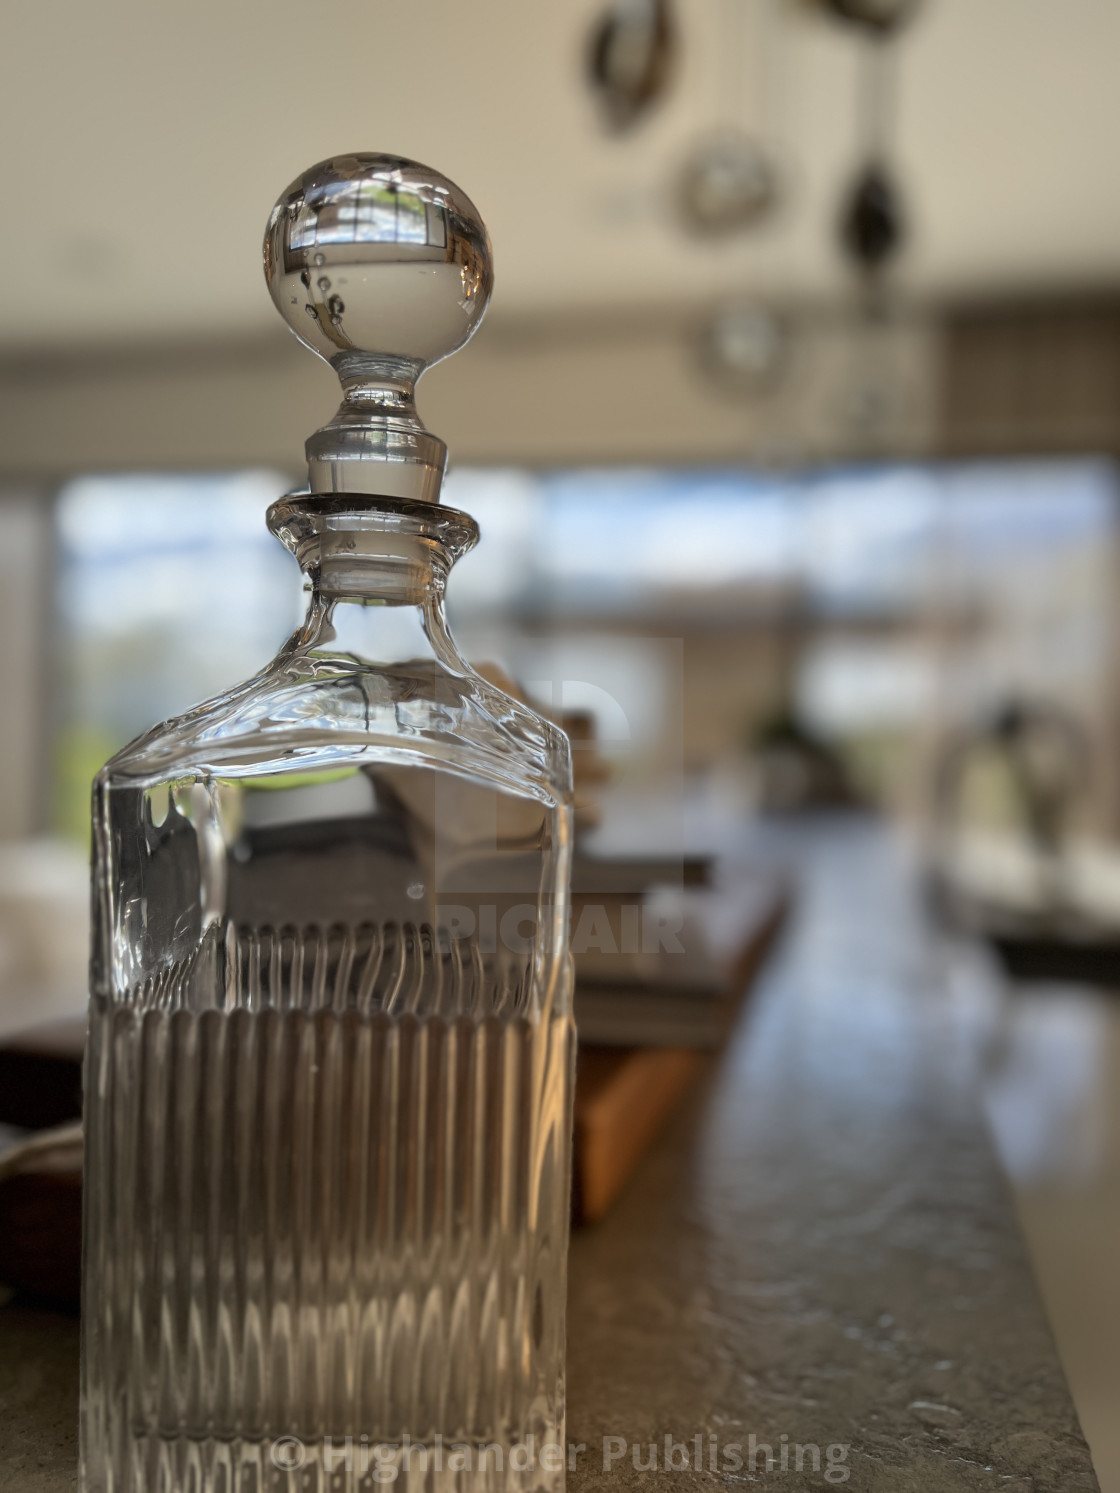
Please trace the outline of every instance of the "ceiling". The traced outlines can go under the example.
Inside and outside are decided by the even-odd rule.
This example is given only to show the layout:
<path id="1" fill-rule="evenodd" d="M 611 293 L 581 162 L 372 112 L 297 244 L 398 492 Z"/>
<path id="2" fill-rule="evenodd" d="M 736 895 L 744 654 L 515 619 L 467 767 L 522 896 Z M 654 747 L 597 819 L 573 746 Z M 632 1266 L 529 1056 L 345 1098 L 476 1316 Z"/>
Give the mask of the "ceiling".
<path id="1" fill-rule="evenodd" d="M 603 0 L 317 0 L 197 0 L 176 4 L 137 0 L 45 0 L 7 7 L 0 28 L 0 125 L 5 221 L 0 337 L 11 350 L 69 343 L 254 334 L 275 320 L 260 274 L 260 238 L 272 200 L 303 167 L 329 154 L 356 149 L 388 150 L 426 160 L 461 182 L 489 221 L 497 261 L 496 309 L 513 314 L 688 304 L 732 286 L 782 296 L 831 297 L 846 284 L 833 239 L 838 195 L 856 163 L 857 44 L 804 0 L 676 0 L 685 44 L 683 66 L 665 108 L 628 136 L 605 134 L 581 77 L 587 32 Z M 902 47 L 897 161 L 908 191 L 913 234 L 898 278 L 911 293 L 935 296 L 1120 284 L 1120 180 L 1113 161 L 1120 136 L 1120 4 L 1106 0 L 928 0 Z M 737 15 L 745 39 L 738 122 L 771 136 L 785 161 L 790 193 L 783 213 L 767 231 L 716 247 L 689 241 L 672 212 L 672 177 L 689 142 L 721 121 L 719 102 L 736 67 L 727 28 Z"/>

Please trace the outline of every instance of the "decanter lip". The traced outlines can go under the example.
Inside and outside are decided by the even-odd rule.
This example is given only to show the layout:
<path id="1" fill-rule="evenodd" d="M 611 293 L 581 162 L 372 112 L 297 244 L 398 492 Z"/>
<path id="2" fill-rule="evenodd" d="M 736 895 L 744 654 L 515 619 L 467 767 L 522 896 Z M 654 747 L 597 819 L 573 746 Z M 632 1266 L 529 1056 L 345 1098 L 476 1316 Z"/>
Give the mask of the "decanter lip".
<path id="1" fill-rule="evenodd" d="M 287 495 L 270 505 L 266 515 L 267 526 L 305 569 L 317 562 L 325 537 L 345 534 L 394 536 L 403 540 L 420 541 L 424 547 L 440 551 L 450 566 L 478 543 L 480 529 L 470 514 L 436 503 L 370 494 L 301 492 Z"/>

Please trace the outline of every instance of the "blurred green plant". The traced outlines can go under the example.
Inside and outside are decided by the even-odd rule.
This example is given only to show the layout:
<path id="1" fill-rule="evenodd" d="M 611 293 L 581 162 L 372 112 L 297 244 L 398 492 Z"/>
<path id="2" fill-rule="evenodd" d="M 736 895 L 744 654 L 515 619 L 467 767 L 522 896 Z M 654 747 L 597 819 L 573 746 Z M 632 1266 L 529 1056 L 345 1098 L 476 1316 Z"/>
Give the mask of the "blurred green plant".
<path id="1" fill-rule="evenodd" d="M 124 743 L 103 728 L 85 723 L 75 723 L 67 726 L 60 732 L 56 742 L 50 813 L 52 830 L 58 835 L 88 848 L 90 844 L 90 800 L 93 779 L 101 767 Z"/>

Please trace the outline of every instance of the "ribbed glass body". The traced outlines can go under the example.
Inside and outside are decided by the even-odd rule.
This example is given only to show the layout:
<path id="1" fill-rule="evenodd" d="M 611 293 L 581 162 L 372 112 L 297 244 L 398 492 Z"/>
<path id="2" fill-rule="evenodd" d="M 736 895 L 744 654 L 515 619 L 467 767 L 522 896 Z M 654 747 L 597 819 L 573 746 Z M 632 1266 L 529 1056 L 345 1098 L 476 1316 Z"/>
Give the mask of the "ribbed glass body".
<path id="1" fill-rule="evenodd" d="M 457 653 L 442 620 L 448 567 L 475 535 L 469 519 L 429 505 L 347 497 L 284 500 L 269 518 L 308 574 L 312 596 L 306 623 L 256 679 L 137 740 L 103 768 L 94 790 L 94 944 L 86 1085 L 86 1200 L 83 1317 L 82 1486 L 86 1493 L 359 1489 L 392 1479 L 431 1489 L 562 1487 L 564 1312 L 573 1046 L 567 924 L 571 778 L 567 741 L 556 728 L 476 676 Z"/>

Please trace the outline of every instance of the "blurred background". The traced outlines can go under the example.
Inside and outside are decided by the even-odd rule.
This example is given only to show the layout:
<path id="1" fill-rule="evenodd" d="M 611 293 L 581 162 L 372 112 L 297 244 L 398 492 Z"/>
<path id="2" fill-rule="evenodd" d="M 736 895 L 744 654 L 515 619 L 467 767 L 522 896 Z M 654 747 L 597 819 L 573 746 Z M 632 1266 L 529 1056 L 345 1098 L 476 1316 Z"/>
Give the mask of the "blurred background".
<path id="1" fill-rule="evenodd" d="M 476 514 L 484 539 L 451 582 L 452 625 L 470 659 L 497 663 L 550 708 L 582 719 L 606 767 L 598 814 L 613 846 L 720 850 L 763 820 L 822 811 L 880 815 L 904 835 L 939 919 L 992 957 L 990 1110 L 1103 1486 L 1120 1489 L 1120 1281 L 1120 1099 L 1120 636 L 1120 193 L 1113 160 L 1120 133 L 1120 6 L 1097 0 L 575 0 L 552 6 L 518 0 L 156 5 L 52 1 L 8 9 L 0 31 L 0 131 L 4 192 L 0 318 L 0 923 L 0 1025 L 68 1007 L 82 971 L 89 782 L 102 760 L 143 728 L 243 678 L 269 657 L 302 612 L 298 576 L 261 521 L 269 501 L 304 480 L 301 444 L 337 404 L 337 381 L 280 326 L 260 274 L 261 231 L 279 190 L 316 159 L 363 148 L 425 160 L 464 185 L 490 226 L 498 280 L 489 319 L 468 349 L 424 378 L 419 408 L 453 453 L 445 500 Z"/>

